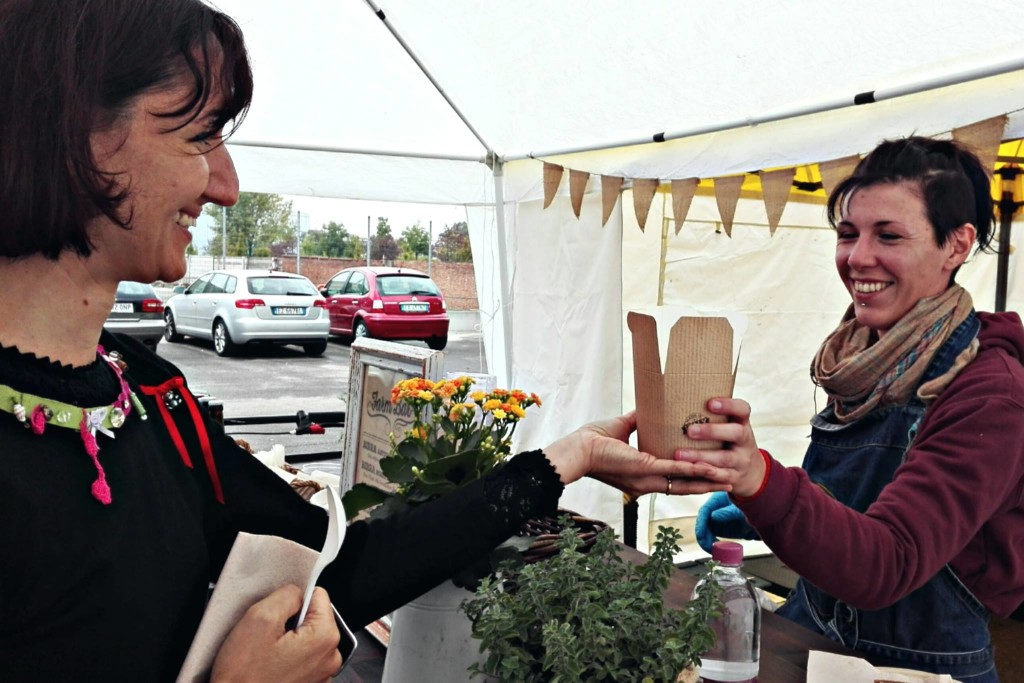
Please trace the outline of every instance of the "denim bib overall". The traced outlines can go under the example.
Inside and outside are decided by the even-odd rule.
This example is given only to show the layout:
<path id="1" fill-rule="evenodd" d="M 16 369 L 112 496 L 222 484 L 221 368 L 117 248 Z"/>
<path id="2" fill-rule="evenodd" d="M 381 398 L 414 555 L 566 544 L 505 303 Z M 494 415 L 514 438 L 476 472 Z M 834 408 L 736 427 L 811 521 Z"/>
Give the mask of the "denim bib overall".
<path id="1" fill-rule="evenodd" d="M 875 611 L 859 610 L 839 600 L 801 578 L 779 614 L 870 656 L 878 665 L 909 668 L 948 674 L 965 683 L 998 683 L 990 641 L 987 611 L 946 565 L 927 583 L 889 607 Z M 915 396 L 908 404 L 877 409 L 853 423 L 839 424 L 831 405 L 813 418 L 811 441 L 803 466 L 810 479 L 844 504 L 862 513 L 873 503 L 903 461 L 925 411 L 925 405 Z M 946 373 L 957 356 L 976 335 L 981 324 L 973 311 L 935 355 L 922 382 Z M 936 534 L 941 533 L 941 520 L 936 520 Z M 917 539 L 926 544 L 930 539 Z"/>

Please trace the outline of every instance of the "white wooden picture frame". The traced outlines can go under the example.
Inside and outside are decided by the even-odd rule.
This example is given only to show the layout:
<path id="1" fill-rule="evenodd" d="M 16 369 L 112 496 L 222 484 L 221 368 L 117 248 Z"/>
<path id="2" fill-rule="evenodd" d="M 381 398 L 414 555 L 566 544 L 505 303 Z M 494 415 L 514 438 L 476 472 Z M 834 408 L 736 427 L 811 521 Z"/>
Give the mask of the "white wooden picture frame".
<path id="1" fill-rule="evenodd" d="M 364 337 L 355 339 L 351 346 L 351 367 L 341 465 L 341 488 L 343 494 L 358 483 L 365 483 L 387 490 L 393 488 L 380 471 L 379 462 L 390 450 L 389 436 L 393 432 L 399 441 L 406 428 L 412 424 L 412 414 L 401 405 L 393 407 L 390 403 L 391 390 L 399 381 L 413 377 L 423 377 L 435 382 L 442 377 L 444 362 L 444 353 L 420 347 Z"/>

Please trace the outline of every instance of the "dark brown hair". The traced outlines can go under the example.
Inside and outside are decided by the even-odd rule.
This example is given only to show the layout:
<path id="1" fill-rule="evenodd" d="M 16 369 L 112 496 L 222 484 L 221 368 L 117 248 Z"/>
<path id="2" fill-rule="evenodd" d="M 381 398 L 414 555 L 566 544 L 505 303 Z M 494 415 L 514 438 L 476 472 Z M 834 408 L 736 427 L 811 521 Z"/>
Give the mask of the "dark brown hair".
<path id="1" fill-rule="evenodd" d="M 943 246 L 956 228 L 966 223 L 972 224 L 976 230 L 977 251 L 987 250 L 991 241 L 994 216 L 989 177 L 976 155 L 955 141 L 913 136 L 908 138 L 883 142 L 859 163 L 852 175 L 837 186 L 830 195 L 827 207 L 828 220 L 833 229 L 842 219 L 841 214 L 848 198 L 861 189 L 875 185 L 908 181 L 918 185 L 938 245 Z"/>
<path id="2" fill-rule="evenodd" d="M 192 82 L 191 96 L 179 109 L 157 115 L 185 119 L 175 130 L 195 120 L 217 88 L 224 94 L 224 101 L 203 137 L 214 134 L 233 121 L 237 127 L 251 100 L 253 78 L 240 29 L 233 20 L 198 0 L 0 0 L 0 211 L 5 215 L 0 233 L 0 257 L 20 257 L 39 253 L 54 259 L 67 249 L 89 256 L 92 248 L 85 226 L 89 220 L 103 213 L 128 230 L 131 218 L 119 211 L 127 196 L 126 189 L 96 167 L 89 139 L 93 132 L 115 123 L 139 95 L 165 87 L 182 74 Z"/>

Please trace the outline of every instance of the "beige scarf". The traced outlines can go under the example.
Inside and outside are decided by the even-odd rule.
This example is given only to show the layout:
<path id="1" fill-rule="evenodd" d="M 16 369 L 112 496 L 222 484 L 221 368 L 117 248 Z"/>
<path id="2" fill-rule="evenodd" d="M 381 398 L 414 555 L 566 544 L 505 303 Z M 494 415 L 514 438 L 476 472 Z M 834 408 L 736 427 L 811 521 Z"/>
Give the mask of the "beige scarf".
<path id="1" fill-rule="evenodd" d="M 857 323 L 852 304 L 847 311 L 841 324 L 822 344 L 811 365 L 812 380 L 835 399 L 835 415 L 841 423 L 853 422 L 878 407 L 905 404 L 915 393 L 927 404 L 943 391 L 961 369 L 973 360 L 979 347 L 977 337 L 961 352 L 948 372 L 923 384 L 921 380 L 934 355 L 974 308 L 970 294 L 958 285 L 953 285 L 940 295 L 922 299 L 877 341 L 872 330 Z"/>

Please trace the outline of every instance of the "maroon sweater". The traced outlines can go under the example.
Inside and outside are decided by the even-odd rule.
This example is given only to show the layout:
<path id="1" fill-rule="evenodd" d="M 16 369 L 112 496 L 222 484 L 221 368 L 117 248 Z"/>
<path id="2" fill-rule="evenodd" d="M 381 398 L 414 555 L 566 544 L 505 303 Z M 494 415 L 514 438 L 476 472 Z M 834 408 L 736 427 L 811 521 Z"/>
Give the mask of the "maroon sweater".
<path id="1" fill-rule="evenodd" d="M 979 353 L 927 410 L 916 439 L 892 481 L 863 515 L 835 501 L 809 480 L 803 469 L 774 463 L 763 494 L 739 504 L 748 519 L 780 559 L 813 584 L 857 608 L 872 610 L 889 606 L 927 582 L 947 563 L 970 591 L 995 615 L 1006 617 L 1024 602 L 1024 347 L 1024 328 L 1017 313 L 980 314 Z"/>

